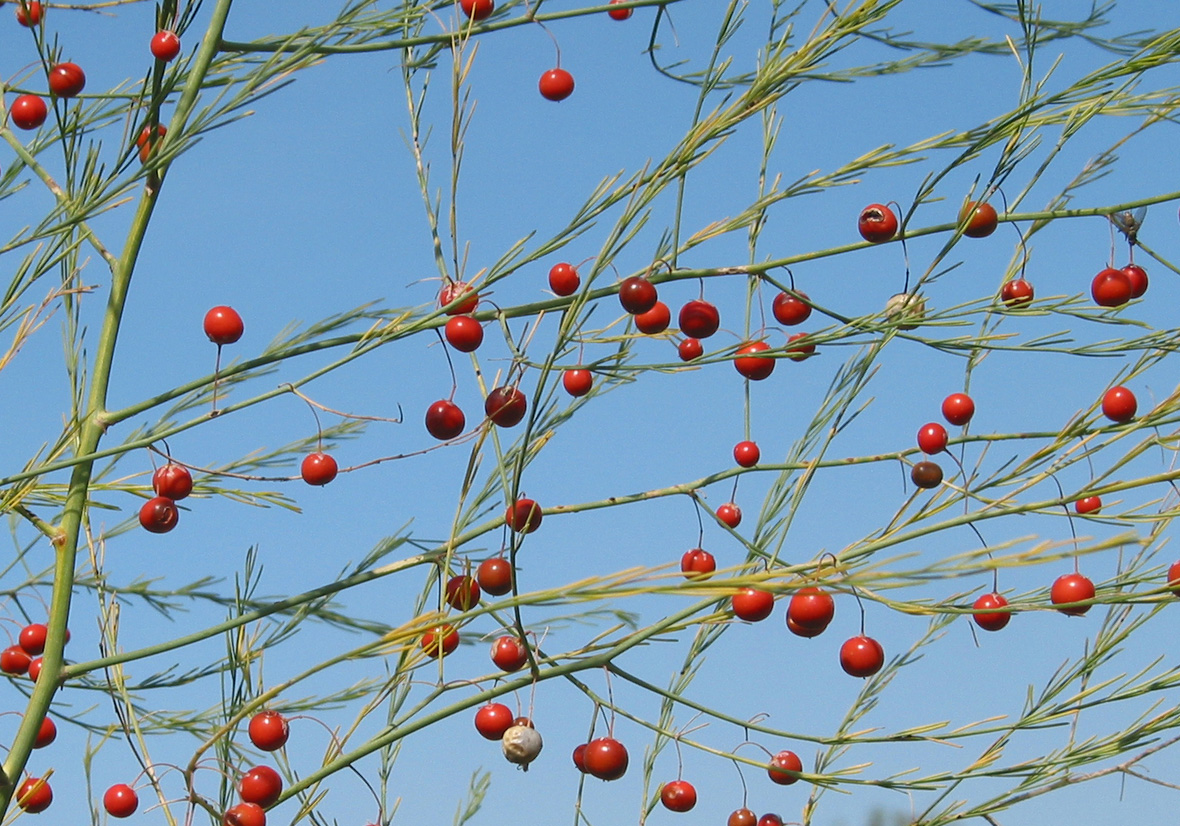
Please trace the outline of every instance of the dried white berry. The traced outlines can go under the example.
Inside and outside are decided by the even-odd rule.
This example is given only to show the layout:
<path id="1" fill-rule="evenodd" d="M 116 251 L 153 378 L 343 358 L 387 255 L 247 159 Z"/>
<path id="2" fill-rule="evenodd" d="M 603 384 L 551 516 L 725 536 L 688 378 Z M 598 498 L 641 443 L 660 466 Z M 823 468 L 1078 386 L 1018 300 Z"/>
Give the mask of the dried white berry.
<path id="1" fill-rule="evenodd" d="M 534 728 L 520 725 L 512 725 L 504 734 L 502 738 L 502 747 L 503 753 L 507 760 L 522 767 L 526 772 L 529 764 L 541 753 L 543 745 L 542 738 Z"/>
<path id="2" fill-rule="evenodd" d="M 915 294 L 901 293 L 892 296 L 887 302 L 885 309 L 885 316 L 889 319 L 898 321 L 898 329 L 905 330 L 915 329 L 924 317 L 926 304 L 925 299 Z"/>

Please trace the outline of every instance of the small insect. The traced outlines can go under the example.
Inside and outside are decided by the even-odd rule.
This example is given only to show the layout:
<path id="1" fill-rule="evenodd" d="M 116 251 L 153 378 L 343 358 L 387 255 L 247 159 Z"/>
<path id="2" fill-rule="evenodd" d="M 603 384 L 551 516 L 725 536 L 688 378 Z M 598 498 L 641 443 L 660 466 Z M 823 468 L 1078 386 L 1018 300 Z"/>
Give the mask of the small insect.
<path id="1" fill-rule="evenodd" d="M 1130 244 L 1134 245 L 1137 241 L 1137 232 L 1142 225 L 1148 209 L 1144 206 L 1132 211 L 1126 211 L 1114 213 L 1109 216 L 1112 222 L 1124 235 Z"/>

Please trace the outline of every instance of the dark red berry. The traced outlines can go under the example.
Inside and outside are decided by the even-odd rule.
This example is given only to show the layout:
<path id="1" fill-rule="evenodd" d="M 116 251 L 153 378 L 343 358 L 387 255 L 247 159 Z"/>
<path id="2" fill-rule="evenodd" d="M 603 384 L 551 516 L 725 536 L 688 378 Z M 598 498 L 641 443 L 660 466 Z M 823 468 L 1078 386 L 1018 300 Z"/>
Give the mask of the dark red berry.
<path id="1" fill-rule="evenodd" d="M 638 276 L 633 276 L 624 280 L 619 287 L 619 301 L 625 311 L 633 315 L 639 314 L 650 310 L 656 303 L 658 299 L 658 293 L 656 287 L 645 278 Z"/>
<path id="2" fill-rule="evenodd" d="M 1032 302 L 1034 295 L 1033 284 L 1022 278 L 1007 280 L 1001 287 L 1000 296 L 1002 303 L 1011 308 L 1017 308 L 1025 306 Z"/>
<path id="3" fill-rule="evenodd" d="M 580 288 L 580 280 L 577 270 L 572 264 L 561 262 L 553 266 L 549 271 L 548 278 L 550 288 L 557 296 L 570 296 Z"/>
<path id="4" fill-rule="evenodd" d="M 685 338 L 678 345 L 678 352 L 679 358 L 683 361 L 688 362 L 700 357 L 703 353 L 703 346 L 699 339 L 692 338 Z"/>
<path id="5" fill-rule="evenodd" d="M 490 595 L 497 596 L 509 593 L 512 589 L 512 566 L 508 559 L 501 557 L 492 557 L 482 562 L 477 569 L 476 579 L 482 590 Z"/>
<path id="6" fill-rule="evenodd" d="M 144 503 L 139 512 L 139 520 L 142 526 L 150 532 L 157 533 L 166 533 L 172 530 L 178 524 L 179 512 L 173 500 L 163 496 L 157 496 Z"/>
<path id="7" fill-rule="evenodd" d="M 763 380 L 770 376 L 775 368 L 776 360 L 772 357 L 760 355 L 770 350 L 769 345 L 763 341 L 754 341 L 741 346 L 736 352 L 736 356 L 733 363 L 735 368 L 741 375 L 750 380 Z"/>
<path id="8" fill-rule="evenodd" d="M 686 336 L 699 339 L 707 338 L 718 331 L 720 321 L 718 310 L 715 305 L 701 299 L 697 299 L 687 302 L 681 309 L 678 316 L 679 329 Z"/>
<path id="9" fill-rule="evenodd" d="M 795 295 L 784 292 L 778 294 L 772 302 L 772 312 L 778 322 L 787 326 L 795 326 L 805 321 L 810 317 L 812 310 L 810 304 L 806 303 L 807 295 L 797 291 Z"/>
<path id="10" fill-rule="evenodd" d="M 1105 268 L 1094 277 L 1091 287 L 1091 295 L 1096 304 L 1105 307 L 1116 307 L 1121 306 L 1131 300 L 1133 293 L 1133 287 L 1130 280 L 1123 271 L 1112 268 Z"/>
<path id="11" fill-rule="evenodd" d="M 637 329 L 644 334 L 654 335 L 664 332 L 668 327 L 671 320 L 670 310 L 664 302 L 657 301 L 649 310 L 635 315 L 634 320 Z"/>
<path id="12" fill-rule="evenodd" d="M 869 204 L 860 214 L 858 221 L 858 231 L 865 240 L 871 243 L 880 243 L 888 241 L 896 235 L 898 228 L 898 219 L 889 207 L 881 204 Z"/>
<path id="13" fill-rule="evenodd" d="M 166 497 L 174 501 L 182 500 L 190 494 L 193 488 L 193 482 L 191 474 L 187 468 L 182 465 L 170 462 L 158 468 L 153 474 L 152 481 L 153 490 L 157 495 Z"/>
<path id="14" fill-rule="evenodd" d="M 54 65 L 50 70 L 48 77 L 48 84 L 52 93 L 58 97 L 65 98 L 70 98 L 74 97 L 83 91 L 86 81 L 85 75 L 80 66 L 71 62 L 65 62 Z"/>
<path id="15" fill-rule="evenodd" d="M 447 441 L 460 435 L 465 427 L 465 417 L 461 409 L 452 401 L 443 399 L 435 402 L 428 408 L 425 419 L 426 428 L 433 437 L 441 441 Z"/>
<path id="16" fill-rule="evenodd" d="M 996 229 L 998 222 L 998 218 L 995 208 L 985 202 L 977 202 L 971 201 L 966 203 L 960 212 L 959 219 L 960 223 L 967 222 L 962 233 L 968 237 L 979 238 L 991 235 Z"/>
<path id="17" fill-rule="evenodd" d="M 526 498 L 520 498 L 511 506 L 507 510 L 505 518 L 507 525 L 514 531 L 521 533 L 532 533 L 540 526 L 543 516 L 542 509 L 534 500 Z"/>
<path id="18" fill-rule="evenodd" d="M 485 415 L 495 424 L 501 427 L 512 427 L 520 423 L 526 414 L 527 410 L 527 400 L 524 393 L 514 386 L 506 386 L 493 389 L 485 400 Z"/>

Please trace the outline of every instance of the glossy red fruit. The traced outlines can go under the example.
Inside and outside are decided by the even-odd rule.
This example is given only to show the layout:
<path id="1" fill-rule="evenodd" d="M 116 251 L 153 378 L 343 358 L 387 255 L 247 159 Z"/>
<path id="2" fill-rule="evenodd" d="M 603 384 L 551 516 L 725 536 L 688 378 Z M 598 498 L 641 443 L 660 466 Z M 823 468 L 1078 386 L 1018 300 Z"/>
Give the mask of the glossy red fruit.
<path id="1" fill-rule="evenodd" d="M 500 740 L 503 736 L 504 732 L 514 724 L 514 715 L 507 705 L 499 703 L 489 703 L 481 707 L 476 713 L 474 720 L 475 727 L 481 736 L 489 740 Z"/>
<path id="2" fill-rule="evenodd" d="M 26 27 L 38 26 L 43 18 L 43 8 L 41 3 L 36 0 L 17 0 L 16 9 L 16 18 L 19 24 Z"/>
<path id="3" fill-rule="evenodd" d="M 193 488 L 193 482 L 191 474 L 187 468 L 175 463 L 170 462 L 158 468 L 153 474 L 152 481 L 153 490 L 157 495 L 166 497 L 174 501 L 182 500 L 190 494 Z"/>
<path id="4" fill-rule="evenodd" d="M 6 674 L 17 675 L 26 673 L 32 658 L 18 645 L 12 645 L 0 652 L 0 671 Z"/>
<path id="5" fill-rule="evenodd" d="M 18 638 L 19 645 L 30 657 L 42 654 L 45 648 L 48 632 L 47 625 L 40 623 L 32 623 L 23 627 Z"/>
<path id="6" fill-rule="evenodd" d="M 794 626 L 791 630 L 800 636 L 814 636 L 823 631 L 834 618 L 835 603 L 832 595 L 817 586 L 807 586 L 797 591 L 788 603 L 787 618 L 789 627 Z M 800 635 L 799 631 L 815 632 Z"/>
<path id="7" fill-rule="evenodd" d="M 707 338 L 717 332 L 720 323 L 719 312 L 716 306 L 709 302 L 701 299 L 688 301 L 681 309 L 678 316 L 678 322 L 681 332 L 686 336 L 699 339 Z"/>
<path id="8" fill-rule="evenodd" d="M 248 736 L 253 745 L 263 751 L 274 751 L 283 747 L 287 742 L 289 735 L 289 726 L 287 720 L 278 711 L 266 710 L 255 715 L 251 720 L 248 726 Z"/>
<path id="9" fill-rule="evenodd" d="M 586 748 L 588 744 L 580 744 L 575 747 L 572 753 L 572 760 L 576 768 L 582 773 L 586 773 L 586 769 L 584 760 Z"/>
<path id="10" fill-rule="evenodd" d="M 153 131 L 150 126 L 145 126 L 141 131 L 136 141 L 138 149 L 138 153 L 141 163 L 146 163 L 154 150 L 160 145 L 164 137 L 167 133 L 167 128 L 162 124 L 157 124 L 153 136 Z"/>
<path id="11" fill-rule="evenodd" d="M 17 97 L 10 106 L 9 111 L 11 122 L 20 129 L 27 130 L 34 130 L 43 124 L 47 117 L 48 109 L 44 100 L 37 95 L 29 94 L 24 94 Z"/>
<path id="12" fill-rule="evenodd" d="M 505 672 L 514 672 L 523 667 L 528 660 L 528 654 L 526 646 L 518 637 L 510 635 L 504 635 L 495 640 L 491 648 L 491 658 L 494 664 Z"/>
<path id="13" fill-rule="evenodd" d="M 48 85 L 53 94 L 62 98 L 73 98 L 84 90 L 86 80 L 84 72 L 77 64 L 70 62 L 64 62 L 54 65 L 50 70 L 48 76 Z"/>
<path id="14" fill-rule="evenodd" d="M 767 813 L 757 820 L 757 826 L 783 826 L 783 820 L 778 814 L 772 813 Z"/>
<path id="15" fill-rule="evenodd" d="M 774 605 L 774 596 L 769 592 L 751 587 L 744 587 L 731 596 L 731 603 L 735 616 L 746 621 L 755 622 L 766 619 L 772 613 Z"/>
<path id="16" fill-rule="evenodd" d="M 884 652 L 882 646 L 873 638 L 863 635 L 857 635 L 845 641 L 840 650 L 840 663 L 843 670 L 851 676 L 866 678 L 878 672 L 884 664 Z"/>
<path id="17" fill-rule="evenodd" d="M 588 369 L 577 368 L 564 371 L 562 377 L 563 387 L 568 394 L 574 397 L 586 396 L 591 390 L 593 385 L 593 375 Z"/>
<path id="18" fill-rule="evenodd" d="M 551 101 L 561 101 L 567 98 L 573 93 L 575 84 L 573 76 L 567 71 L 558 67 L 547 71 L 540 77 L 538 84 L 539 91 L 544 98 Z"/>
<path id="19" fill-rule="evenodd" d="M 492 423 L 501 427 L 513 427 L 522 421 L 527 412 L 527 400 L 525 394 L 516 387 L 512 386 L 494 388 L 485 399 L 485 414 Z"/>
<path id="20" fill-rule="evenodd" d="M 614 20 L 621 21 L 629 19 L 632 15 L 633 9 L 629 8 L 624 9 L 612 9 L 607 12 L 609 17 Z M 625 1 L 627 0 L 609 0 L 611 6 Z"/>
<path id="21" fill-rule="evenodd" d="M 946 449 L 948 438 L 947 430 L 940 424 L 932 422 L 926 424 L 919 429 L 916 439 L 918 447 L 926 454 L 933 455 L 940 453 Z"/>
<path id="22" fill-rule="evenodd" d="M 265 826 L 266 822 L 265 810 L 256 803 L 244 802 L 235 805 L 226 810 L 223 816 L 223 826 Z"/>
<path id="23" fill-rule="evenodd" d="M 460 435 L 465 428 L 465 417 L 461 409 L 454 402 L 445 399 L 434 402 L 428 409 L 425 418 L 426 429 L 433 437 L 441 441 L 447 441 Z"/>
<path id="24" fill-rule="evenodd" d="M 670 310 L 664 302 L 657 301 L 648 311 L 634 315 L 635 326 L 640 332 L 650 335 L 659 334 L 667 329 L 671 320 Z"/>
<path id="25" fill-rule="evenodd" d="M 882 243 L 890 240 L 896 235 L 898 228 L 898 219 L 889 207 L 881 204 L 871 204 L 862 210 L 858 219 L 858 230 L 863 239 L 871 243 Z"/>
<path id="26" fill-rule="evenodd" d="M 959 222 L 967 222 L 962 234 L 974 238 L 979 238 L 991 235 L 997 227 L 998 217 L 995 208 L 985 202 L 970 201 L 966 203 L 960 212 Z"/>
<path id="27" fill-rule="evenodd" d="M 155 58 L 164 62 L 169 62 L 179 55 L 181 48 L 179 37 L 173 32 L 168 30 L 160 30 L 150 40 L 150 51 Z"/>
<path id="28" fill-rule="evenodd" d="M 41 812 L 49 807 L 53 799 L 53 794 L 48 782 L 36 777 L 28 777 L 20 784 L 16 796 L 18 804 L 22 810 L 33 814 Z"/>
<path id="29" fill-rule="evenodd" d="M 692 338 L 685 338 L 678 345 L 678 352 L 679 358 L 683 361 L 688 362 L 700 357 L 703 353 L 703 346 L 699 339 Z"/>
<path id="30" fill-rule="evenodd" d="M 1006 607 L 1009 603 L 1000 593 L 994 593 L 984 594 L 977 598 L 973 604 L 973 620 L 981 628 L 988 631 L 998 631 L 1005 627 L 1011 619 L 1011 612 L 998 611 L 994 609 Z"/>
<path id="31" fill-rule="evenodd" d="M 936 487 L 941 483 L 943 476 L 941 467 L 936 463 L 929 461 L 922 461 L 913 465 L 911 472 L 911 478 L 915 486 L 924 489 L 931 489 Z"/>
<path id="32" fill-rule="evenodd" d="M 640 314 L 649 310 L 655 305 L 658 299 L 658 292 L 655 286 L 645 278 L 638 276 L 632 276 L 621 282 L 619 286 L 619 301 L 625 311 L 633 315 Z"/>
<path id="33" fill-rule="evenodd" d="M 1117 423 L 1125 423 L 1130 421 L 1134 418 L 1137 411 L 1137 401 L 1132 391 L 1122 386 L 1111 387 L 1105 394 L 1102 403 L 1103 414 L 1109 419 Z"/>
<path id="34" fill-rule="evenodd" d="M 239 314 L 229 306 L 216 306 L 208 311 L 203 322 L 204 332 L 210 341 L 219 345 L 231 344 L 237 342 L 244 333 L 244 324 Z"/>
<path id="35" fill-rule="evenodd" d="M 697 792 L 690 782 L 682 780 L 675 780 L 663 785 L 660 793 L 662 805 L 671 811 L 680 813 L 690 811 L 697 803 Z"/>
<path id="36" fill-rule="evenodd" d="M 1001 287 L 1000 298 L 1003 303 L 1010 308 L 1017 308 L 1025 306 L 1031 303 L 1034 297 L 1034 290 L 1032 284 L 1023 278 L 1007 280 Z"/>
<path id="37" fill-rule="evenodd" d="M 736 504 L 732 503 L 726 503 L 717 508 L 716 512 L 718 519 L 731 528 L 735 528 L 739 526 L 742 518 L 742 514 L 741 510 Z"/>
<path id="38" fill-rule="evenodd" d="M 746 440 L 737 443 L 734 448 L 733 453 L 735 461 L 739 466 L 747 468 L 755 466 L 760 459 L 760 450 L 755 442 Z"/>
<path id="39" fill-rule="evenodd" d="M 1143 268 L 1134 264 L 1130 264 L 1121 270 L 1131 284 L 1132 288 L 1132 298 L 1138 298 L 1145 294 L 1148 288 L 1148 277 L 1146 272 Z"/>
<path id="40" fill-rule="evenodd" d="M 793 334 L 788 337 L 785 353 L 787 357 L 795 361 L 801 361 L 813 355 L 817 349 L 815 343 L 800 343 L 807 339 L 809 334 L 801 332 Z"/>
<path id="41" fill-rule="evenodd" d="M 796 295 L 784 292 L 778 294 L 772 302 L 772 312 L 776 320 L 783 325 L 790 326 L 797 325 L 805 321 L 810 317 L 812 310 L 810 304 L 806 303 L 807 295 L 796 290 Z"/>
<path id="42" fill-rule="evenodd" d="M 460 639 L 458 631 L 451 624 L 442 624 L 431 629 L 424 633 L 420 642 L 421 647 L 428 656 L 435 658 L 443 657 L 451 653 L 458 647 Z"/>
<path id="43" fill-rule="evenodd" d="M 526 498 L 519 498 L 514 504 L 508 508 L 505 517 L 507 525 L 513 530 L 520 533 L 532 533 L 540 526 L 543 516 L 542 509 L 534 500 Z"/>
<path id="44" fill-rule="evenodd" d="M 1105 268 L 1094 277 L 1091 287 L 1091 295 L 1096 304 L 1105 307 L 1117 307 L 1127 303 L 1132 297 L 1133 289 L 1130 279 L 1120 270 L 1112 268 Z"/>
<path id="45" fill-rule="evenodd" d="M 512 589 L 512 566 L 508 559 L 501 557 L 493 557 L 483 561 L 478 567 L 476 576 L 478 584 L 484 592 L 494 596 L 499 596 L 509 593 Z"/>
<path id="46" fill-rule="evenodd" d="M 31 680 L 37 682 L 43 666 L 43 657 L 36 657 L 30 661 L 27 671 L 27 673 Z"/>
<path id="47" fill-rule="evenodd" d="M 335 479 L 338 473 L 338 464 L 334 458 L 326 453 L 316 452 L 305 457 L 301 464 L 301 476 L 307 484 L 315 486 L 322 486 L 326 485 Z"/>
<path id="48" fill-rule="evenodd" d="M 479 348 L 484 338 L 483 326 L 473 317 L 466 315 L 455 315 L 448 319 L 444 329 L 444 334 L 447 341 L 453 348 L 461 352 L 473 352 Z"/>
<path id="49" fill-rule="evenodd" d="M 947 396 L 944 400 L 941 408 L 943 416 L 950 424 L 958 426 L 967 424 L 973 416 L 975 411 L 975 405 L 972 399 L 965 393 L 954 393 Z"/>
<path id="50" fill-rule="evenodd" d="M 172 530 L 178 524 L 179 512 L 173 500 L 163 496 L 156 496 L 144 503 L 139 512 L 139 521 L 146 530 L 153 533 L 166 533 Z"/>
<path id="51" fill-rule="evenodd" d="M 1099 512 L 1102 506 L 1101 498 L 1097 496 L 1089 496 L 1078 500 L 1075 504 L 1075 511 L 1082 515 Z"/>
<path id="52" fill-rule="evenodd" d="M 1060 576 L 1052 585 L 1050 595 L 1052 604 L 1057 605 L 1086 601 L 1094 598 L 1096 593 L 1094 584 L 1090 579 L 1079 573 L 1073 573 Z M 1084 615 L 1090 608 L 1089 604 L 1081 606 L 1058 608 L 1062 613 L 1074 616 Z"/>
<path id="53" fill-rule="evenodd" d="M 1174 595 L 1180 596 L 1180 561 L 1170 564 L 1167 575 L 1167 581 L 1170 588 Z"/>
<path id="54" fill-rule="evenodd" d="M 576 268 L 567 262 L 560 262 L 552 266 L 548 275 L 548 282 L 552 291 L 559 296 L 568 296 L 574 294 L 580 288 L 580 278 Z"/>
<path id="55" fill-rule="evenodd" d="M 715 559 L 710 552 L 697 548 L 685 552 L 682 556 L 681 563 L 681 570 L 687 579 L 706 579 L 717 569 Z"/>
<path id="56" fill-rule="evenodd" d="M 768 768 L 768 775 L 773 782 L 780 785 L 792 785 L 800 779 L 789 772 L 801 772 L 803 768 L 801 760 L 795 752 L 788 750 L 782 750 L 773 757 Z"/>
<path id="57" fill-rule="evenodd" d="M 494 10 L 494 0 L 460 0 L 460 6 L 464 14 L 469 18 L 476 21 L 482 20 L 488 17 Z"/>
<path id="58" fill-rule="evenodd" d="M 478 306 L 479 296 L 465 281 L 450 281 L 440 290 L 439 299 L 439 305 L 446 308 L 445 313 L 452 316 L 473 313 Z M 452 302 L 457 302 L 451 307 Z"/>
<path id="59" fill-rule="evenodd" d="M 756 814 L 752 811 L 744 807 L 736 810 L 730 814 L 727 820 L 727 826 L 757 826 L 758 820 Z"/>
<path id="60" fill-rule="evenodd" d="M 282 777 L 273 769 L 267 765 L 253 767 L 242 776 L 238 784 L 239 795 L 244 802 L 256 804 L 261 807 L 266 808 L 274 804 L 281 794 L 283 786 Z"/>
<path id="61" fill-rule="evenodd" d="M 770 357 L 765 357 L 757 354 L 764 353 L 770 349 L 769 345 L 762 341 L 754 341 L 744 345 L 736 351 L 736 357 L 733 362 L 735 368 L 741 375 L 750 380 L 763 380 L 770 376 L 775 368 L 776 360 Z"/>
<path id="62" fill-rule="evenodd" d="M 138 796 L 134 789 L 128 785 L 120 783 L 113 785 L 106 790 L 103 797 L 103 805 L 108 814 L 117 818 L 126 818 L 135 812 L 138 806 Z"/>
<path id="63" fill-rule="evenodd" d="M 611 737 L 603 737 L 590 741 L 587 745 L 582 757 L 586 772 L 600 779 L 609 781 L 621 778 L 626 772 L 630 760 L 626 749 L 622 743 Z"/>
<path id="64" fill-rule="evenodd" d="M 47 717 L 42 720 L 37 736 L 34 741 L 33 748 L 38 749 L 43 748 L 53 743 L 56 738 L 57 732 L 56 726 L 52 719 Z"/>
<path id="65" fill-rule="evenodd" d="M 476 579 L 467 575 L 457 575 L 450 578 L 444 586 L 444 600 L 453 608 L 460 611 L 467 611 L 479 604 L 481 593 L 481 589 Z"/>

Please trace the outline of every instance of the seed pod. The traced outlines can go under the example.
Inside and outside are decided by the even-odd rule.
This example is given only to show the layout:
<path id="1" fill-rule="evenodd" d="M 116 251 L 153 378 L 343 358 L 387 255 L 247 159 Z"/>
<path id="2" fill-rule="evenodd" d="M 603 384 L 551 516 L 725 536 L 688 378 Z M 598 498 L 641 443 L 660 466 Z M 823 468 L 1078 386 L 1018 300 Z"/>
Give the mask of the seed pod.
<path id="1" fill-rule="evenodd" d="M 532 727 L 521 725 L 514 725 L 506 730 L 502 738 L 502 750 L 505 757 L 509 762 L 519 765 L 527 772 L 528 765 L 541 753 L 543 743 L 540 734 Z"/>

